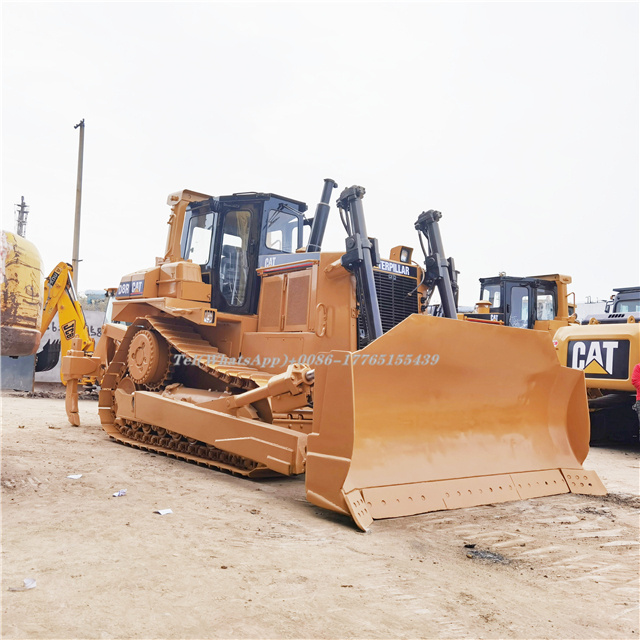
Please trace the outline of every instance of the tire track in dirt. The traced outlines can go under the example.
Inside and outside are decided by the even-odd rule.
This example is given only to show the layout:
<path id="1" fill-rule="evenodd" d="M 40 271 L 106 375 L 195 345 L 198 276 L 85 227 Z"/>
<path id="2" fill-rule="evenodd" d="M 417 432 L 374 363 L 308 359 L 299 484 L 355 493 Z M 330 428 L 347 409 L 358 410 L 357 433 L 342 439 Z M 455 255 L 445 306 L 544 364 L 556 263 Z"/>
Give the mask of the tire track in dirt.
<path id="1" fill-rule="evenodd" d="M 540 572 L 549 572 L 577 585 L 593 583 L 603 584 L 622 596 L 636 600 L 638 591 L 638 575 L 637 571 L 639 552 L 638 528 L 629 524 L 637 521 L 639 508 L 621 503 L 611 507 L 600 505 L 596 507 L 580 498 L 573 500 L 561 497 L 552 505 L 543 505 L 539 503 L 499 505 L 500 513 L 490 519 L 479 512 L 475 518 L 476 522 L 457 524 L 451 516 L 433 520 L 429 523 L 434 530 L 457 537 L 463 541 L 505 556 L 510 562 L 526 565 Z M 555 515 L 547 516 L 547 511 L 552 511 Z M 521 518 L 513 518 L 519 511 Z"/>

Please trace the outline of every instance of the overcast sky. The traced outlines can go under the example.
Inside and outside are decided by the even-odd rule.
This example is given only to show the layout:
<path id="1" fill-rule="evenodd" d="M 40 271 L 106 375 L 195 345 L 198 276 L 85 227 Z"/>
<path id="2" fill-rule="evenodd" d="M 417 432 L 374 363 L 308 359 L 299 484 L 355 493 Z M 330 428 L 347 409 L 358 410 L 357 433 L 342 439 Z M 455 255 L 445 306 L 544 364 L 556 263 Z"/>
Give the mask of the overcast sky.
<path id="1" fill-rule="evenodd" d="M 384 256 L 398 243 L 418 247 L 414 223 L 422 210 L 442 210 L 441 229 L 445 248 L 460 270 L 461 303 L 471 305 L 479 296 L 478 278 L 504 271 L 513 276 L 559 273 L 572 275 L 577 301 L 608 297 L 613 287 L 639 285 L 639 92 L 638 3 L 398 3 L 153 3 L 19 3 L 2 2 L 2 228 L 13 231 L 15 205 L 23 195 L 30 207 L 26 236 L 38 246 L 48 272 L 59 260 L 71 261 L 78 145 L 76 125 L 83 117 L 86 123 L 79 290 L 117 286 L 122 275 L 150 266 L 165 247 L 168 193 L 187 188 L 218 196 L 240 191 L 274 192 L 307 202 L 312 214 L 327 176 L 343 187 L 358 183 L 367 189 L 364 204 L 369 234 L 378 238 Z M 344 250 L 344 232 L 333 206 L 324 248 Z"/>

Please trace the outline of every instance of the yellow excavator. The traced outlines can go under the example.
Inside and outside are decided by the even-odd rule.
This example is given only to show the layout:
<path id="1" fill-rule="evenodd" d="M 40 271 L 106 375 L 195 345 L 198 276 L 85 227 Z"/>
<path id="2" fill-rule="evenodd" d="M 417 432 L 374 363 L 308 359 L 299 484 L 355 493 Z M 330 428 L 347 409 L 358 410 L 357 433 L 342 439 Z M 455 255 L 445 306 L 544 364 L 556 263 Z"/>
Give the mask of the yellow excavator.
<path id="1" fill-rule="evenodd" d="M 410 246 L 397 246 L 383 259 L 376 240 L 368 236 L 363 208 L 364 188 L 357 186 L 344 189 L 336 202 L 346 233 L 346 252 L 321 251 L 335 181 L 326 179 L 314 217 L 306 218 L 304 202 L 270 193 L 242 193 L 217 197 L 188 190 L 169 195 L 171 210 L 166 250 L 153 267 L 123 276 L 116 294 L 112 323 L 106 323 L 93 356 L 82 350 L 79 338 L 63 360 L 62 369 L 67 385 L 66 409 L 71 422 L 78 425 L 77 387 L 83 376 L 96 376 L 100 382 L 99 413 L 103 428 L 115 441 L 249 477 L 306 473 L 306 497 L 316 505 L 349 515 L 363 531 L 376 519 L 571 492 L 603 495 L 606 491 L 595 473 L 581 468 L 588 451 L 589 425 L 583 373 L 561 366 L 550 341 L 544 333 L 457 319 L 454 291 L 455 270 L 443 251 L 438 211 L 424 211 L 414 224 L 426 254 L 424 268 L 413 260 Z M 426 315 L 429 299 L 437 288 L 444 318 Z"/>
<path id="2" fill-rule="evenodd" d="M 59 357 L 68 351 L 75 336 L 79 338 L 81 351 L 90 353 L 94 352 L 95 344 L 90 335 L 84 314 L 73 287 L 72 276 L 73 272 L 71 264 L 61 262 L 53 269 L 47 278 L 43 278 L 41 257 L 36 247 L 20 235 L 2 231 L 2 278 L 0 294 L 2 325 L 1 329 L 2 345 L 2 355 L 14 357 L 36 355 L 35 372 L 51 370 L 57 364 Z M 60 340 L 48 341 L 39 352 L 39 343 L 57 312 L 60 324 Z M 95 385 L 95 378 L 82 379 L 82 385 Z"/>
<path id="3" fill-rule="evenodd" d="M 36 371 L 46 371 L 51 369 L 57 364 L 60 354 L 64 356 L 71 347 L 72 340 L 76 337 L 80 339 L 80 348 L 83 352 L 94 353 L 95 343 L 89 332 L 89 328 L 73 285 L 73 267 L 70 263 L 60 262 L 51 272 L 45 280 L 44 287 L 44 304 L 40 329 L 41 336 L 43 336 L 57 313 L 60 327 L 60 340 L 48 341 L 37 355 L 36 362 Z M 95 384 L 95 378 L 87 378 L 82 381 L 83 386 Z"/>
<path id="4" fill-rule="evenodd" d="M 637 416 L 632 407 L 635 401 L 636 391 L 631 381 L 633 369 L 640 361 L 640 286 L 617 288 L 602 314 L 591 314 L 583 319 L 581 324 L 567 326 L 558 329 L 554 336 L 554 341 L 561 364 L 584 371 L 589 400 L 592 434 L 592 441 L 612 441 L 638 444 L 639 434 Z"/>

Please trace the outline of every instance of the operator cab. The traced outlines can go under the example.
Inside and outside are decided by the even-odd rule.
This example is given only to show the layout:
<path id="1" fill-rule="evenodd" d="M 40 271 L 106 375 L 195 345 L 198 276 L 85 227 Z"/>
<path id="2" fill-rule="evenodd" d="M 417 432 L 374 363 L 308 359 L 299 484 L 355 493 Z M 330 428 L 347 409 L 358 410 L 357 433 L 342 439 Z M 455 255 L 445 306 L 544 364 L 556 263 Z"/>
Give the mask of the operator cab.
<path id="1" fill-rule="evenodd" d="M 554 282 L 535 278 L 522 278 L 506 276 L 497 276 L 488 278 L 481 278 L 481 291 L 480 300 L 490 302 L 489 319 L 493 321 L 502 322 L 507 326 L 532 329 L 537 321 L 552 320 L 556 317 L 558 308 L 557 290 Z M 487 319 L 486 314 L 473 313 L 466 316 L 472 318 Z"/>
<path id="2" fill-rule="evenodd" d="M 604 313 L 596 314 L 588 314 L 582 320 L 582 324 L 588 324 L 593 321 L 604 324 L 615 324 L 633 321 L 640 322 L 640 286 L 613 289 L 616 294 L 606 303 Z"/>
<path id="3" fill-rule="evenodd" d="M 190 204 L 186 211 L 181 244 L 182 259 L 188 259 L 201 267 L 203 281 L 212 287 L 211 306 L 222 312 L 238 314 L 253 314 L 257 312 L 259 287 L 260 283 L 256 270 L 265 257 L 293 254 L 304 246 L 304 225 L 308 223 L 303 213 L 308 209 L 305 203 L 275 195 L 251 192 L 213 198 Z"/>
<path id="4" fill-rule="evenodd" d="M 613 289 L 616 295 L 605 305 L 605 313 L 628 313 L 635 314 L 640 313 L 640 287 L 627 287 L 623 288 Z"/>

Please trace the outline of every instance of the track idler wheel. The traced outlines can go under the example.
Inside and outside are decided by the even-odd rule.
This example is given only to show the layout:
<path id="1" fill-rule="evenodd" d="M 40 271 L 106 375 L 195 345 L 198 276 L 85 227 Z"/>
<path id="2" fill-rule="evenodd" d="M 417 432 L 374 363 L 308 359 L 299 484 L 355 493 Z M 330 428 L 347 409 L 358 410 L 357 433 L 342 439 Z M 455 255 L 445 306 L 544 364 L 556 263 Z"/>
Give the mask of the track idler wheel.
<path id="1" fill-rule="evenodd" d="M 133 338 L 129 347 L 128 356 L 129 377 L 137 384 L 153 387 L 161 383 L 166 377 L 170 367 L 170 349 L 166 341 L 150 330 L 140 330 Z"/>

